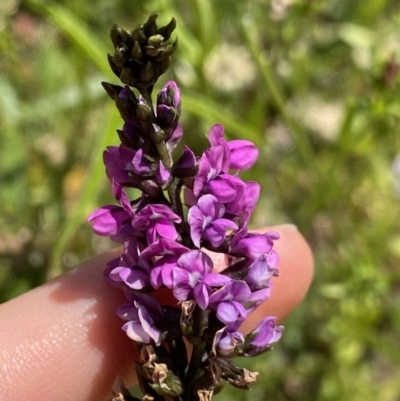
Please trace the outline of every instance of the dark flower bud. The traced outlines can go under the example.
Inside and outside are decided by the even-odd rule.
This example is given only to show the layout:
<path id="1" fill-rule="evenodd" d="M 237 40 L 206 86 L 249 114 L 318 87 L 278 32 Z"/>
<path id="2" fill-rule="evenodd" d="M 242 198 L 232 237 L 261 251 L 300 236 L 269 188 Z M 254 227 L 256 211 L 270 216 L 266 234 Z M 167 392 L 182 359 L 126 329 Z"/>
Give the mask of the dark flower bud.
<path id="1" fill-rule="evenodd" d="M 167 140 L 171 137 L 177 126 L 179 120 L 181 108 L 181 103 L 180 92 L 178 87 L 174 81 L 168 81 L 164 86 L 162 90 L 158 93 L 157 98 L 157 122 L 165 131 Z"/>
<path id="2" fill-rule="evenodd" d="M 120 86 L 111 84 L 106 82 L 102 82 L 101 84 L 109 96 L 114 100 L 116 100 L 118 97 L 120 93 L 124 88 Z"/>
<path id="3" fill-rule="evenodd" d="M 111 39 L 115 49 L 114 55 L 109 57 L 109 63 L 114 73 L 120 78 L 122 82 L 130 86 L 138 88 L 152 88 L 157 79 L 169 68 L 170 62 L 170 57 L 177 48 L 177 40 L 172 44 L 165 43 L 170 37 L 173 30 L 175 29 L 176 23 L 173 18 L 169 24 L 162 28 L 158 28 L 156 22 L 157 14 L 152 14 L 146 23 L 140 26 L 131 32 L 125 30 L 116 25 L 112 27 L 110 34 Z"/>
<path id="4" fill-rule="evenodd" d="M 140 60 L 143 56 L 143 53 L 141 48 L 138 42 L 136 40 L 135 42 L 131 52 L 132 56 L 132 58 L 136 60 Z"/>

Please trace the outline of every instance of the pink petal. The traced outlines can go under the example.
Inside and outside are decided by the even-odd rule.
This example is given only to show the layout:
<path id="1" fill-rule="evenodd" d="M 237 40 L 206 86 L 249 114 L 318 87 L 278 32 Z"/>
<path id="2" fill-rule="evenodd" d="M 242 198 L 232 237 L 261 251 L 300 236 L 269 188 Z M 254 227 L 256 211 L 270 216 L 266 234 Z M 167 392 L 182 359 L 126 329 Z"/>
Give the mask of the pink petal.
<path id="1" fill-rule="evenodd" d="M 258 150 L 256 146 L 252 142 L 245 140 L 233 140 L 227 142 L 230 152 L 230 168 L 236 170 L 246 170 L 253 166 L 257 160 L 258 156 Z"/>

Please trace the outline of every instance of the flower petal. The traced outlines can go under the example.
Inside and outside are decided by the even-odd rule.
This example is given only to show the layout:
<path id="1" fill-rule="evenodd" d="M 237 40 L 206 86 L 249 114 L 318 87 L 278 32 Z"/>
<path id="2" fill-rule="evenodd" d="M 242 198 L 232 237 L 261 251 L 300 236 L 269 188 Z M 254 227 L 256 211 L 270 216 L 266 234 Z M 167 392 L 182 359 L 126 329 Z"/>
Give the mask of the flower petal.
<path id="1" fill-rule="evenodd" d="M 233 280 L 230 278 L 224 275 L 216 273 L 206 274 L 202 279 L 202 282 L 207 285 L 211 287 L 219 287 L 223 286 Z"/>
<path id="2" fill-rule="evenodd" d="M 232 140 L 227 142 L 230 152 L 230 168 L 235 170 L 239 170 L 241 171 L 246 170 L 253 166 L 257 160 L 259 152 L 257 147 L 251 142 L 247 140 Z"/>
<path id="3" fill-rule="evenodd" d="M 188 272 L 192 273 L 193 272 L 197 272 L 201 275 L 208 274 L 212 272 L 213 264 L 212 259 L 208 255 L 203 252 L 199 250 L 193 250 L 180 256 L 178 260 L 178 266 L 184 269 Z"/>
<path id="4" fill-rule="evenodd" d="M 156 224 L 156 228 L 157 232 L 160 236 L 169 240 L 176 240 L 178 236 L 178 234 L 175 227 L 173 223 L 166 219 L 160 219 Z"/>
<path id="5" fill-rule="evenodd" d="M 129 321 L 122 326 L 122 328 L 126 333 L 129 338 L 136 342 L 141 343 L 147 344 L 151 342 L 151 338 L 149 335 L 143 328 L 139 322 Z"/>
<path id="6" fill-rule="evenodd" d="M 205 188 L 205 190 L 215 196 L 219 202 L 223 203 L 232 202 L 235 198 L 236 192 L 236 188 L 234 184 L 233 184 L 227 179 L 228 175 L 225 175 L 225 178 L 217 177 L 209 182 L 208 183 Z"/>
<path id="7" fill-rule="evenodd" d="M 177 267 L 173 268 L 173 293 L 176 299 L 180 301 L 186 301 L 193 292 L 193 288 L 190 284 L 190 276 L 189 272 L 184 269 Z"/>
<path id="8" fill-rule="evenodd" d="M 208 138 L 210 143 L 212 146 L 216 146 L 219 145 L 220 141 L 220 140 L 224 138 L 224 128 L 223 126 L 219 124 L 216 124 L 212 126 L 208 134 Z"/>
<path id="9" fill-rule="evenodd" d="M 218 305 L 216 313 L 217 318 L 222 322 L 228 325 L 234 322 L 238 319 L 239 315 L 237 310 L 234 305 L 230 302 L 223 302 Z"/>
<path id="10" fill-rule="evenodd" d="M 204 310 L 207 308 L 209 300 L 209 296 L 207 286 L 202 283 L 199 283 L 194 289 L 194 297 L 199 307 Z"/>

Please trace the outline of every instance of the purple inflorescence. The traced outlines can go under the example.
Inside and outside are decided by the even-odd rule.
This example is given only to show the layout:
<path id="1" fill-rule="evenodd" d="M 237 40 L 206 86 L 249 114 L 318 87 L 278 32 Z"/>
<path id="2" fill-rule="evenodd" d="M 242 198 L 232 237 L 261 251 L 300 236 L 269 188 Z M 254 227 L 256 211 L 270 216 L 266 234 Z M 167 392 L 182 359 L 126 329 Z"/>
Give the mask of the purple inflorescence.
<path id="1" fill-rule="evenodd" d="M 209 146 L 198 158 L 188 146 L 183 147 L 180 154 L 172 154 L 184 134 L 179 121 L 181 106 L 180 92 L 176 83 L 169 80 L 158 94 L 155 107 L 145 86 L 135 86 L 141 94 L 137 95 L 129 87 L 104 84 L 105 89 L 115 102 L 124 120 L 123 128 L 118 133 L 122 143 L 118 146 L 110 146 L 104 151 L 103 159 L 117 204 L 107 205 L 93 212 L 88 218 L 96 234 L 108 237 L 123 245 L 120 257 L 111 261 L 104 275 L 110 284 L 124 291 L 127 301 L 116 312 L 125 322 L 121 329 L 140 347 L 154 346 L 159 360 L 165 360 L 166 352 L 179 359 L 181 355 L 173 355 L 174 350 L 184 337 L 203 352 L 203 358 L 183 361 L 173 376 L 174 389 L 159 388 L 152 375 L 143 373 L 143 367 L 137 371 L 151 382 L 151 387 L 159 394 L 170 397 L 189 390 L 181 389 L 176 380 L 189 381 L 192 391 L 212 391 L 218 380 L 222 379 L 243 388 L 256 377 L 236 369 L 232 362 L 223 362 L 225 358 L 239 355 L 252 356 L 268 350 L 281 336 L 284 327 L 276 325 L 274 317 L 267 317 L 246 337 L 238 331 L 241 324 L 254 309 L 271 295 L 271 278 L 278 275 L 279 256 L 274 249 L 274 242 L 280 238 L 274 230 L 263 234 L 250 232 L 248 225 L 260 194 L 260 185 L 253 181 L 244 182 L 238 174 L 254 165 L 258 156 L 258 149 L 252 142 L 245 140 L 225 140 L 223 125 L 213 125 L 208 134 Z M 167 288 L 176 300 L 176 306 L 164 306 L 155 295 L 161 288 Z M 226 268 L 216 273 L 210 252 L 224 254 L 227 262 Z M 210 379 L 197 387 L 193 375 L 196 362 Z M 125 77 L 115 58 L 112 65 L 114 70 Z M 143 365 L 147 369 L 155 359 L 148 357 Z M 131 193 L 136 194 L 141 193 L 134 199 L 129 198 Z M 115 41 L 122 40 L 116 33 Z M 159 352 L 164 343 L 169 345 Z M 130 188 L 136 188 L 136 192 L 130 192 Z"/>

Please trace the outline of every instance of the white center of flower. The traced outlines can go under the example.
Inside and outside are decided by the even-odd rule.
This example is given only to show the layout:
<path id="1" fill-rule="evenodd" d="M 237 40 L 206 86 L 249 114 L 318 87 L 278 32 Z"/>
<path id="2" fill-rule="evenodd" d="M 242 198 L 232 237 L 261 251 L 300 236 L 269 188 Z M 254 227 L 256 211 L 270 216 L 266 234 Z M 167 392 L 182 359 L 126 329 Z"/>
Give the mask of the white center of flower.
<path id="1" fill-rule="evenodd" d="M 174 255 L 174 252 L 165 248 L 163 248 L 163 249 L 160 253 L 161 256 L 172 255 Z"/>
<path id="2" fill-rule="evenodd" d="M 210 216 L 204 216 L 203 225 L 202 223 L 202 228 L 203 230 L 211 223 L 212 219 L 212 217 Z"/>
<path id="3" fill-rule="evenodd" d="M 215 178 L 217 174 L 217 170 L 213 167 L 211 167 L 209 172 L 207 176 L 207 181 L 208 181 L 213 178 Z"/>
<path id="4" fill-rule="evenodd" d="M 163 217 L 163 215 L 159 213 L 155 212 L 153 212 L 150 218 L 151 220 L 155 220 Z"/>
<path id="5" fill-rule="evenodd" d="M 189 284 L 193 289 L 195 286 L 198 282 L 201 276 L 200 272 L 193 272 L 189 274 Z"/>

